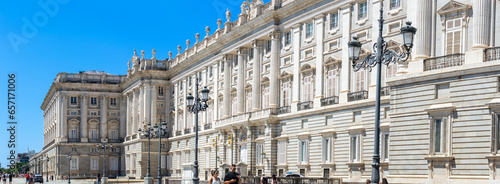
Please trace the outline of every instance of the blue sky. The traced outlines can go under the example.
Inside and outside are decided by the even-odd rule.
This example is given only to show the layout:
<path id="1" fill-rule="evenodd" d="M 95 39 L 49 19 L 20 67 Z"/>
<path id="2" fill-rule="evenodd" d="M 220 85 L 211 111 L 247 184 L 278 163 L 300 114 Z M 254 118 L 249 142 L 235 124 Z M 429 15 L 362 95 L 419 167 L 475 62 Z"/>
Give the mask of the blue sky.
<path id="1" fill-rule="evenodd" d="M 129 0 L 115 1 L 106 1 L 88 0 L 84 1 L 70 0 L 17 0 L 0 2 L 0 55 L 2 64 L 0 68 L 0 102 L 0 143 L 0 162 L 2 167 L 6 167 L 8 154 L 7 142 L 9 138 L 7 130 L 8 115 L 7 110 L 7 82 L 9 73 L 16 73 L 16 119 L 18 123 L 17 127 L 16 148 L 17 152 L 25 152 L 29 148 L 39 152 L 43 147 L 43 112 L 40 107 L 54 79 L 59 72 L 76 73 L 80 71 L 96 70 L 103 71 L 113 74 L 126 74 L 127 62 L 133 54 L 133 48 L 140 52 L 145 49 L 147 59 L 151 57 L 151 49 L 157 49 L 156 57 L 163 59 L 168 58 L 168 50 L 177 53 L 177 45 L 181 45 L 184 50 L 186 39 L 190 39 L 193 45 L 195 41 L 195 34 L 200 33 L 202 39 L 205 34 L 205 26 L 211 26 L 211 33 L 217 29 L 217 18 L 225 20 L 225 12 L 228 7 L 232 14 L 232 20 L 236 20 L 243 0 L 209 0 L 171 1 L 151 0 L 133 1 Z M 43 6 L 39 4 L 48 4 L 51 6 Z M 52 6 L 55 1 L 57 6 Z"/>

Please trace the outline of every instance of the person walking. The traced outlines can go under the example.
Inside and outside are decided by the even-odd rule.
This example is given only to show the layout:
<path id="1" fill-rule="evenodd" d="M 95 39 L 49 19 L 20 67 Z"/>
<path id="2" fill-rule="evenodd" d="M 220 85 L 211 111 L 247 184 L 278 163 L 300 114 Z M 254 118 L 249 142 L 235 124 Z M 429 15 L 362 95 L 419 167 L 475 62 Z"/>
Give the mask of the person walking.
<path id="1" fill-rule="evenodd" d="M 6 184 L 6 173 L 4 173 L 3 172 L 2 177 L 3 184 Z"/>
<path id="2" fill-rule="evenodd" d="M 209 184 L 221 184 L 220 182 L 220 178 L 218 177 L 219 171 L 217 170 L 212 170 L 211 173 L 212 177 L 209 180 Z"/>
<path id="3" fill-rule="evenodd" d="M 236 165 L 232 163 L 230 172 L 226 173 L 226 174 L 224 178 L 224 184 L 240 184 L 241 182 L 240 174 L 238 173 L 236 173 Z"/>
<path id="4" fill-rule="evenodd" d="M 99 173 L 98 174 L 96 179 L 97 181 L 96 180 L 97 184 L 100 184 L 101 182 L 101 177 Z"/>
<path id="5" fill-rule="evenodd" d="M 10 173 L 8 175 L 9 180 L 9 184 L 12 184 L 12 179 L 13 175 L 14 174 Z"/>
<path id="6" fill-rule="evenodd" d="M 273 174 L 272 177 L 270 184 L 278 184 L 278 181 L 275 174 Z"/>
<path id="7" fill-rule="evenodd" d="M 388 184 L 388 182 L 386 178 L 382 178 L 381 184 Z"/>
<path id="8" fill-rule="evenodd" d="M 29 174 L 25 174 L 25 176 L 26 182 L 24 183 L 29 184 L 30 177 Z"/>
<path id="9" fill-rule="evenodd" d="M 260 179 L 260 184 L 268 184 L 268 182 L 267 179 L 268 181 L 267 176 L 266 178 L 264 173 L 263 173 Z"/>

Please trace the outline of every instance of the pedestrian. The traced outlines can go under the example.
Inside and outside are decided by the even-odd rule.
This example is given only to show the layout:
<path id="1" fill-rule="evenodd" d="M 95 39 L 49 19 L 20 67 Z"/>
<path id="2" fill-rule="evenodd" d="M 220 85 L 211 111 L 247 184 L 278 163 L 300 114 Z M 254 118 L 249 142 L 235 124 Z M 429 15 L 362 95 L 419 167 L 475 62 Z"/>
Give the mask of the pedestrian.
<path id="1" fill-rule="evenodd" d="M 366 184 L 371 184 L 371 180 L 369 179 L 367 179 L 366 182 Z"/>
<path id="2" fill-rule="evenodd" d="M 26 182 L 24 183 L 28 184 L 29 182 L 30 177 L 28 176 L 30 175 L 26 174 L 25 175 Z"/>
<path id="3" fill-rule="evenodd" d="M 381 184 L 388 184 L 388 182 L 386 178 L 382 178 L 382 180 Z"/>
<path id="4" fill-rule="evenodd" d="M 101 177 L 99 173 L 98 174 L 96 179 L 97 181 L 96 180 L 97 184 L 100 184 L 101 182 Z"/>
<path id="5" fill-rule="evenodd" d="M 11 173 L 8 174 L 9 180 L 9 184 L 12 184 L 12 180 L 13 174 Z"/>
<path id="6" fill-rule="evenodd" d="M 237 184 L 241 183 L 240 173 L 236 173 L 236 165 L 232 163 L 230 172 L 226 173 L 225 177 L 224 178 L 224 184 Z"/>
<path id="7" fill-rule="evenodd" d="M 6 184 L 6 173 L 3 173 L 2 176 L 2 180 L 4 184 Z"/>
<path id="8" fill-rule="evenodd" d="M 267 184 L 268 183 L 267 180 L 267 176 L 266 178 L 264 173 L 263 173 L 260 179 L 260 184 Z"/>
<path id="9" fill-rule="evenodd" d="M 273 174 L 272 177 L 272 179 L 270 184 L 278 184 L 278 181 L 275 174 Z"/>
<path id="10" fill-rule="evenodd" d="M 221 184 L 220 182 L 220 178 L 218 177 L 219 171 L 217 170 L 212 170 L 211 173 L 212 177 L 209 180 L 209 184 Z"/>

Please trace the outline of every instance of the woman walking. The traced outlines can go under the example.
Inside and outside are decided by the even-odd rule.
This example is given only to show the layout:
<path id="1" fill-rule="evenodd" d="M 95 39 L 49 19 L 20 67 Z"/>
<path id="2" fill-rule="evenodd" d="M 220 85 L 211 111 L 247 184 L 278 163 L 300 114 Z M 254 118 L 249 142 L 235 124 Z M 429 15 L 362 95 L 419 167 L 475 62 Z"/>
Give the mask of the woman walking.
<path id="1" fill-rule="evenodd" d="M 218 170 L 212 170 L 211 172 L 212 176 L 209 180 L 209 184 L 221 184 L 220 179 L 218 176 L 219 172 Z"/>

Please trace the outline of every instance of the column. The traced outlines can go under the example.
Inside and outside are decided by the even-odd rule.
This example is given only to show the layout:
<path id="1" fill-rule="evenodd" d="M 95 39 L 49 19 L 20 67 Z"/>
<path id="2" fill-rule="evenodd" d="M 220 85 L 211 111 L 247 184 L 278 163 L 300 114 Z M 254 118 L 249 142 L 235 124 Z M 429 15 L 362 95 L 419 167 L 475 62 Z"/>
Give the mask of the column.
<path id="1" fill-rule="evenodd" d="M 412 3 L 416 3 L 413 7 L 415 16 L 414 18 L 414 22 L 413 26 L 419 29 L 416 34 L 415 33 L 413 52 L 412 54 L 414 59 L 422 59 L 429 58 L 430 54 L 432 30 L 431 31 L 432 25 L 432 1 L 428 0 L 417 0 Z M 410 3 L 409 6 L 410 8 Z"/>
<path id="2" fill-rule="evenodd" d="M 109 138 L 107 136 L 107 96 L 103 96 L 101 97 L 100 108 L 100 113 L 101 135 L 101 139 L 105 139 Z"/>
<path id="3" fill-rule="evenodd" d="M 119 139 L 124 138 L 127 136 L 126 131 L 128 112 L 127 114 L 128 108 L 127 104 L 128 100 L 128 95 L 125 96 L 127 97 L 119 96 L 121 97 L 117 97 L 117 102 L 119 99 L 120 113 L 120 122 L 119 127 L 120 125 L 119 135 Z"/>
<path id="4" fill-rule="evenodd" d="M 126 93 L 126 119 L 125 124 L 126 122 L 126 136 L 130 136 L 131 135 L 132 125 L 131 116 L 132 118 L 131 105 L 131 100 L 130 93 Z M 123 116 L 123 114 L 120 115 Z"/>
<path id="5" fill-rule="evenodd" d="M 317 16 L 316 16 L 314 21 L 316 25 L 315 26 L 316 36 L 315 34 L 316 40 L 316 63 L 315 61 L 316 69 L 315 87 L 314 102 L 314 107 L 321 107 L 321 98 L 323 98 L 324 75 L 323 68 L 324 70 L 323 63 L 323 56 L 324 48 L 323 50 L 324 24 L 324 19 L 325 15 L 321 14 Z"/>
<path id="6" fill-rule="evenodd" d="M 214 101 L 212 105 L 213 105 L 213 115 L 214 119 L 219 119 L 218 113 L 220 113 L 218 108 L 219 102 L 218 94 L 219 88 L 219 81 L 218 83 L 220 71 L 219 70 L 219 66 L 218 68 L 219 61 L 216 61 L 215 64 L 212 64 L 213 68 L 213 86 L 214 84 L 213 91 L 213 99 Z"/>
<path id="7" fill-rule="evenodd" d="M 293 34 L 292 38 L 293 56 L 292 54 L 293 68 L 293 75 L 292 94 L 292 98 L 291 111 L 296 113 L 297 109 L 297 103 L 300 103 L 299 92 L 300 86 L 299 88 L 300 76 L 300 55 L 301 29 L 301 25 L 300 23 L 292 26 L 292 34 Z"/>
<path id="8" fill-rule="evenodd" d="M 81 95 L 81 102 L 80 106 L 81 110 L 80 122 L 80 126 L 81 142 L 88 142 L 88 138 L 87 123 L 87 95 L 83 94 L 85 95 Z"/>
<path id="9" fill-rule="evenodd" d="M 342 49 L 342 55 L 341 84 L 341 89 L 339 97 L 339 102 L 342 103 L 347 103 L 348 99 L 347 96 L 350 91 L 350 83 L 351 79 L 350 75 L 352 70 L 349 55 L 348 49 Z M 350 29 L 351 19 L 351 5 L 347 5 L 349 6 L 342 7 L 341 13 L 342 15 L 342 31 L 342 40 L 343 48 L 347 48 L 347 44 L 351 39 Z"/>
<path id="10" fill-rule="evenodd" d="M 68 136 L 68 132 L 67 115 L 68 114 L 67 107 L 67 96 L 65 95 L 63 95 L 61 99 L 61 107 L 60 112 L 62 115 L 61 121 L 58 123 L 61 123 L 63 125 L 62 128 L 62 141 L 63 143 L 65 139 L 67 141 Z"/>
<path id="11" fill-rule="evenodd" d="M 490 6 L 490 0 L 473 0 L 472 4 L 473 14 L 472 18 L 473 26 L 473 42 L 472 49 L 477 49 L 486 48 L 489 46 L 490 26 L 494 26 L 490 24 L 490 17 L 492 16 L 490 12 L 491 11 Z"/>
<path id="12" fill-rule="evenodd" d="M 141 126 L 145 119 L 145 112 L 144 114 L 145 106 L 144 108 L 145 97 L 144 99 L 145 88 L 144 84 L 139 87 L 137 106 L 137 111 L 139 119 L 136 120 L 136 126 L 137 126 L 134 131 L 137 133 L 138 128 L 144 128 Z"/>
<path id="13" fill-rule="evenodd" d="M 144 113 L 145 124 L 147 124 L 150 122 L 152 122 L 151 111 L 152 110 L 151 107 L 152 102 L 151 95 L 151 88 L 152 88 L 151 84 L 146 84 L 143 89 L 144 91 L 144 95 L 143 100 L 144 110 L 143 115 Z"/>
<path id="14" fill-rule="evenodd" d="M 132 105 L 131 109 L 132 119 L 132 126 L 131 135 L 135 134 L 137 131 L 137 115 L 138 117 L 137 110 L 137 99 L 138 101 L 136 89 L 133 89 L 132 92 Z"/>
<path id="15" fill-rule="evenodd" d="M 231 60 L 229 60 L 230 55 L 225 55 L 224 58 L 224 77 L 223 96 L 223 105 L 224 103 L 223 111 L 224 109 L 223 116 L 221 117 L 225 118 L 230 117 L 230 113 L 229 113 L 231 101 L 230 97 L 231 79 Z"/>
<path id="16" fill-rule="evenodd" d="M 277 30 L 273 30 L 269 35 L 271 38 L 271 48 L 270 69 L 270 77 L 269 75 L 270 83 L 270 102 L 269 107 L 271 108 L 275 108 L 279 107 L 279 79 L 278 81 L 279 75 L 279 64 L 280 64 L 279 60 L 280 60 L 279 56 L 280 48 L 279 50 L 280 44 L 279 40 L 280 36 L 280 32 Z"/>
<path id="17" fill-rule="evenodd" d="M 261 87 L 260 83 L 261 71 L 261 58 L 262 58 L 260 53 L 261 45 L 259 40 L 253 40 L 252 43 L 254 52 L 253 61 L 253 66 L 252 87 L 252 111 L 255 111 L 260 109 L 261 95 L 260 91 L 261 91 L 260 87 Z"/>
<path id="18" fill-rule="evenodd" d="M 256 149 L 256 144 L 254 140 L 255 139 L 254 134 L 255 130 L 255 126 L 248 126 L 247 133 L 247 162 L 249 174 L 249 176 L 251 176 L 255 174 L 255 167 L 256 153 L 255 155 Z M 254 57 L 255 59 L 255 54 Z"/>
<path id="19" fill-rule="evenodd" d="M 178 99 L 179 92 L 178 88 L 178 84 L 176 83 L 174 86 L 174 104 L 173 104 L 175 109 L 174 114 L 174 123 L 173 127 L 174 131 L 179 131 L 178 128 L 179 124 L 178 126 L 178 115 L 179 109 L 178 104 L 179 106 L 178 102 L 179 98 Z M 176 134 L 175 136 L 177 136 Z"/>
<path id="20" fill-rule="evenodd" d="M 151 92 L 152 96 L 151 101 L 151 108 L 150 112 L 151 114 L 150 116 L 151 120 L 151 124 L 154 125 L 158 123 L 157 120 L 157 108 L 158 90 L 158 84 L 151 86 Z M 165 91 L 164 92 L 165 94 Z"/>
<path id="21" fill-rule="evenodd" d="M 237 87 L 237 105 L 238 103 L 237 109 L 237 113 L 240 114 L 244 113 L 245 111 L 245 67 L 246 49 L 241 47 L 237 49 L 238 56 L 238 60 Z"/>
<path id="22" fill-rule="evenodd" d="M 182 113 L 183 118 L 181 119 L 184 121 L 180 123 L 183 123 L 183 129 L 189 128 L 191 127 L 187 127 L 187 115 L 189 112 L 187 106 L 187 102 L 185 97 L 188 95 L 187 90 L 188 87 L 186 79 L 184 79 L 180 82 L 184 83 L 182 84 L 183 86 L 183 96 L 180 96 L 180 98 L 184 99 L 183 102 L 182 106 L 183 110 L 183 115 Z"/>
<path id="23" fill-rule="evenodd" d="M 374 99 L 375 99 L 376 95 L 376 91 L 377 73 L 378 71 L 375 69 L 370 72 L 367 70 L 369 77 L 365 81 L 369 82 L 368 92 L 369 98 Z M 379 24 L 378 19 L 372 18 L 371 20 L 372 24 L 371 33 L 372 41 L 369 45 L 377 44 Z M 380 0 L 375 0 L 373 1 L 372 2 L 372 10 L 379 10 L 381 5 L 381 4 Z M 371 11 L 372 15 L 371 17 L 379 17 L 380 12 L 378 11 Z M 383 66 L 382 67 L 382 71 L 379 72 L 381 72 L 387 67 Z M 384 82 L 383 78 L 382 80 L 382 87 L 386 85 L 383 85 Z M 382 74 L 382 78 L 386 77 L 383 76 Z"/>

